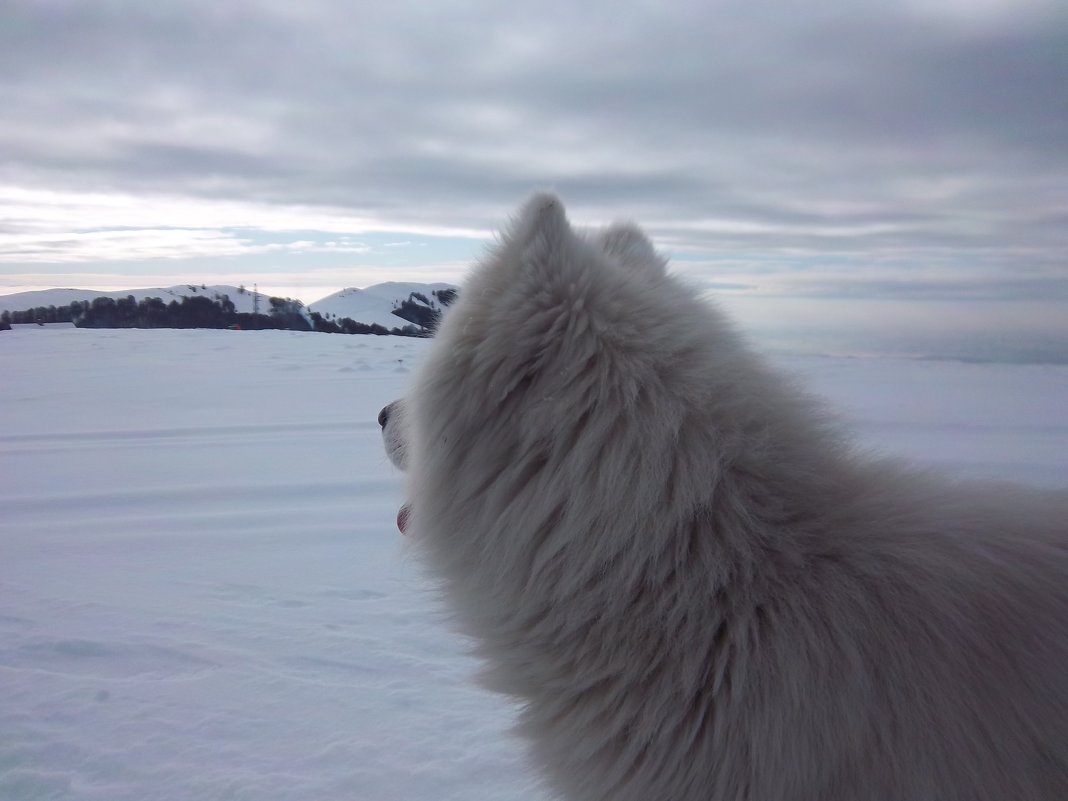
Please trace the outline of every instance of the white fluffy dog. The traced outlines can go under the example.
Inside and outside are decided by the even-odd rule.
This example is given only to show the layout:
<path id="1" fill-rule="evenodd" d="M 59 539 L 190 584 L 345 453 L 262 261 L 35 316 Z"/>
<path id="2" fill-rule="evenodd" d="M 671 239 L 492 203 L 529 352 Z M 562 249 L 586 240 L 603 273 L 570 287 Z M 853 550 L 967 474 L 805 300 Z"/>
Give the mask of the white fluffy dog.
<path id="1" fill-rule="evenodd" d="M 1068 797 L 1068 505 L 1062 495 L 995 485 L 965 485 L 853 453 L 808 399 L 749 350 L 723 318 L 665 272 L 665 263 L 638 229 L 627 224 L 587 233 L 573 231 L 555 197 L 535 196 L 471 276 L 442 326 L 407 399 L 382 410 L 387 449 L 409 474 L 410 503 L 399 517 L 487 662 L 487 684 L 524 702 L 519 729 L 550 786 L 563 798 L 585 801 L 1065 801 Z"/>

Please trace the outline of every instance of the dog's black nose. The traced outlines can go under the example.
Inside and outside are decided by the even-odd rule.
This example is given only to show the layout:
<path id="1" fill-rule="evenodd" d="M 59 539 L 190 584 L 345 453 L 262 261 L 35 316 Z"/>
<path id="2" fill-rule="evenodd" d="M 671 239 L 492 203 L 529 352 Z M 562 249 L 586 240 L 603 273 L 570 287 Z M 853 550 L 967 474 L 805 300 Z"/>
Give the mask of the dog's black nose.
<path id="1" fill-rule="evenodd" d="M 378 415 L 378 421 L 381 427 L 385 427 L 389 418 L 392 404 L 388 404 L 382 408 Z"/>

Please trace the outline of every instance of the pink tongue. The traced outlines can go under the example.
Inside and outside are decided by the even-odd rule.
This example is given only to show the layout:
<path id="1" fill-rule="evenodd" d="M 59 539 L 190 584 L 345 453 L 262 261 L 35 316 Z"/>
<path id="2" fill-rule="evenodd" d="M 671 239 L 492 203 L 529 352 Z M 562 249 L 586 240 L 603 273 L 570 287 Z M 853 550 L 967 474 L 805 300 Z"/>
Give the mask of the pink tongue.
<path id="1" fill-rule="evenodd" d="M 398 528 L 402 534 L 406 533 L 406 529 L 409 517 L 410 507 L 406 504 L 399 509 L 397 516 L 397 524 Z"/>

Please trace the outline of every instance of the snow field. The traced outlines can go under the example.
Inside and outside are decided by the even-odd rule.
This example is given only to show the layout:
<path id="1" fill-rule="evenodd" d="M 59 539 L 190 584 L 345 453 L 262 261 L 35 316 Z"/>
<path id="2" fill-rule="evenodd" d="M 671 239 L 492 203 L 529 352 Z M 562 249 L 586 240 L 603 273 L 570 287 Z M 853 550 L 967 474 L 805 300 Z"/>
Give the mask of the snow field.
<path id="1" fill-rule="evenodd" d="M 473 664 L 445 625 L 426 584 L 404 554 L 393 520 L 401 501 L 401 481 L 382 453 L 376 420 L 379 407 L 399 394 L 410 365 L 427 343 L 399 338 L 298 334 L 290 332 L 33 330 L 3 339 L 0 361 L 8 378 L 0 418 L 0 799 L 300 799 L 526 799 L 518 746 L 502 734 L 510 722 L 507 704 L 470 686 Z"/>
<path id="2" fill-rule="evenodd" d="M 318 801 L 544 801 L 507 732 L 513 712 L 508 703 L 471 685 L 474 664 L 437 604 L 432 587 L 406 555 L 394 522 L 403 483 L 382 452 L 375 416 L 382 405 L 398 396 L 429 342 L 391 337 L 224 331 L 33 329 L 0 333 L 0 749 L 0 801 L 36 799 Z M 784 356 L 779 361 L 836 406 L 864 445 L 969 475 L 1068 486 L 1068 368 Z"/>

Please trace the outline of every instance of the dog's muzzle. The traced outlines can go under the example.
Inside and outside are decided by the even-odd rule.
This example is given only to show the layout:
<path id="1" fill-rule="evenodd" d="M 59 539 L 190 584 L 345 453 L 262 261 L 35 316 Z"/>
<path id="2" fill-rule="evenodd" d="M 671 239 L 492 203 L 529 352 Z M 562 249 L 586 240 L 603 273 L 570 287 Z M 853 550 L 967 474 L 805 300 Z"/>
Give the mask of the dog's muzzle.
<path id="1" fill-rule="evenodd" d="M 398 400 L 391 403 L 382 408 L 378 415 L 378 422 L 382 429 L 384 447 L 388 456 L 395 466 L 402 470 L 407 469 L 407 441 L 403 432 L 404 408 L 403 401 Z M 411 506 L 406 503 L 399 510 L 397 516 L 397 526 L 402 533 L 406 533 Z"/>

